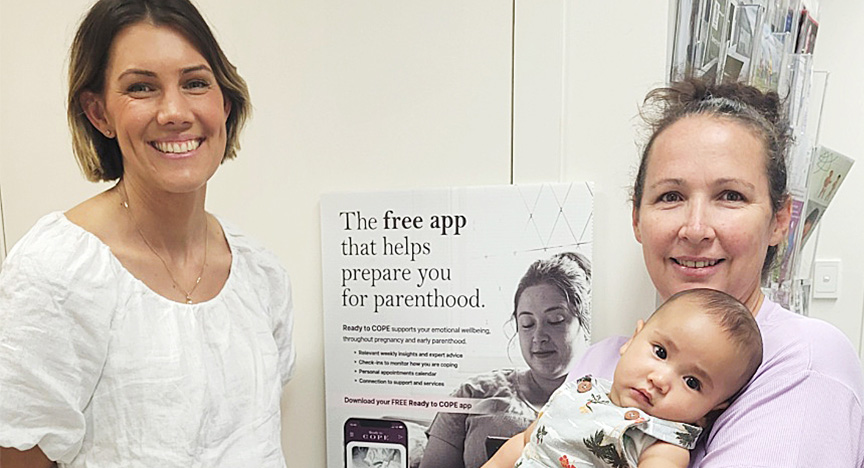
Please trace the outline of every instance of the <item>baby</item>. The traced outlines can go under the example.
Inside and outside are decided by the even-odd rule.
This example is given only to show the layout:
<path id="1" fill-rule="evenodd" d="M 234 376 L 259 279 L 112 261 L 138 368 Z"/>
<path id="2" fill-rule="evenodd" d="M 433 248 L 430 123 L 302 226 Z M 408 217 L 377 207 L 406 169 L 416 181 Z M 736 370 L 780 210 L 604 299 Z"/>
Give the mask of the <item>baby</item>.
<path id="1" fill-rule="evenodd" d="M 696 289 L 678 293 L 665 302 L 646 322 L 638 321 L 634 334 L 621 348 L 613 383 L 588 376 L 564 384 L 557 390 L 530 427 L 507 442 L 483 468 L 511 468 L 522 447 L 521 456 L 514 466 L 521 468 L 636 467 L 642 468 L 659 466 L 686 467 L 689 462 L 689 453 L 701 431 L 721 411 L 726 408 L 755 373 L 762 361 L 762 339 L 756 323 L 747 307 L 726 293 L 708 289 Z"/>

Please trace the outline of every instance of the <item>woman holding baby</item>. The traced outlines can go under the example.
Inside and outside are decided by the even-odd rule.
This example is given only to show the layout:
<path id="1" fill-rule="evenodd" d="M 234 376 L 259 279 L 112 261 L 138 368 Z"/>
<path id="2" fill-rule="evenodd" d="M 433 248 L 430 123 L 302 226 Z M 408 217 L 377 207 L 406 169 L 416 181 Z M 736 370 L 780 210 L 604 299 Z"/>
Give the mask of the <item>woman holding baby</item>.
<path id="1" fill-rule="evenodd" d="M 775 259 L 778 245 L 787 233 L 791 212 L 784 155 L 790 139 L 778 96 L 741 84 L 717 85 L 691 80 L 650 92 L 642 109 L 652 133 L 643 151 L 632 194 L 632 226 L 636 240 L 642 245 L 645 265 L 661 299 L 665 300 L 683 290 L 706 287 L 726 292 L 743 303 L 753 315 L 763 338 L 763 361 L 750 382 L 703 434 L 690 455 L 690 467 L 864 467 L 864 426 L 861 403 L 864 393 L 861 365 L 853 347 L 841 332 L 825 322 L 794 314 L 765 297 L 759 285 Z M 592 345 L 569 373 L 568 382 L 588 374 L 610 380 L 629 337 L 612 337 Z M 525 442 L 517 435 L 504 446 L 500 454 L 515 463 Z"/>

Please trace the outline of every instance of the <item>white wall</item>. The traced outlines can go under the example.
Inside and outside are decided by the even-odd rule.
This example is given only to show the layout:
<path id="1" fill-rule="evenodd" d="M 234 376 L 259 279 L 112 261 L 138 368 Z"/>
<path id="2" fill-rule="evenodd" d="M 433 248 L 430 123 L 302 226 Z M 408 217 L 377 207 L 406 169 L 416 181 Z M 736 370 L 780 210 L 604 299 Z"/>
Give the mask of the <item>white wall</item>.
<path id="1" fill-rule="evenodd" d="M 862 330 L 862 312 L 864 308 L 864 250 L 860 247 L 864 238 L 864 219 L 861 215 L 861 204 L 864 198 L 864 76 L 864 2 L 857 0 L 822 0 L 819 11 L 819 29 L 814 52 L 814 69 L 830 71 L 822 116 L 820 143 L 852 157 L 856 162 L 822 219 L 815 259 L 841 259 L 840 292 L 837 300 L 814 299 L 811 304 L 811 316 L 822 318 L 838 326 L 858 345 L 859 351 L 864 349 Z"/>
<path id="2" fill-rule="evenodd" d="M 643 266 L 641 250 L 632 235 L 628 187 L 634 174 L 638 154 L 635 137 L 638 105 L 645 93 L 665 80 L 669 0 L 614 2 L 579 2 L 563 1 L 517 2 L 516 19 L 514 143 L 514 176 L 517 183 L 556 180 L 591 180 L 595 182 L 594 304 L 596 311 L 592 332 L 595 339 L 615 334 L 631 333 L 637 319 L 643 318 L 654 309 L 654 290 Z"/>
<path id="3" fill-rule="evenodd" d="M 209 208 L 228 218 L 275 250 L 292 273 L 296 312 L 295 335 L 299 356 L 296 377 L 285 389 L 283 422 L 286 457 L 290 468 L 325 467 L 325 434 L 319 195 L 326 192 L 479 184 L 507 184 L 510 176 L 510 98 L 512 6 L 497 0 L 448 0 L 400 1 L 304 0 L 269 3 L 267 8 L 250 9 L 247 4 L 225 0 L 199 2 L 219 31 L 221 41 L 248 81 L 256 111 L 243 141 L 241 156 L 221 169 L 210 187 Z"/>
<path id="4" fill-rule="evenodd" d="M 636 108 L 646 90 L 664 81 L 668 0 L 579 1 L 561 0 L 503 2 L 499 0 L 310 0 L 239 2 L 228 0 L 197 0 L 227 52 L 250 84 L 255 111 L 243 138 L 241 156 L 221 169 L 210 186 L 208 207 L 274 249 L 291 271 L 295 287 L 299 368 L 284 397 L 284 441 L 289 467 L 324 467 L 323 353 L 318 198 L 323 192 L 509 183 L 512 171 L 516 181 L 595 180 L 595 303 L 609 313 L 597 314 L 595 337 L 630 331 L 635 319 L 652 309 L 654 295 L 631 231 L 627 192 L 637 153 L 634 135 Z M 7 239 L 11 246 L 45 212 L 65 209 L 108 186 L 85 183 L 71 155 L 64 108 L 66 52 L 77 22 L 91 0 L 54 0 L 42 2 L 0 1 L 0 185 Z M 861 56 L 853 47 L 864 43 L 857 25 L 864 23 L 859 0 L 838 0 L 835 7 L 826 0 L 817 51 L 833 72 L 829 95 L 838 99 L 826 107 L 822 142 L 853 155 L 864 146 L 854 130 L 862 124 Z M 857 244 L 864 229 L 841 214 L 854 212 L 853 201 L 861 199 L 863 168 L 855 168 L 826 217 L 822 236 L 820 256 L 844 258 L 842 298 L 820 313 L 859 341 L 863 260 Z M 837 97 L 838 88 L 855 90 Z"/>

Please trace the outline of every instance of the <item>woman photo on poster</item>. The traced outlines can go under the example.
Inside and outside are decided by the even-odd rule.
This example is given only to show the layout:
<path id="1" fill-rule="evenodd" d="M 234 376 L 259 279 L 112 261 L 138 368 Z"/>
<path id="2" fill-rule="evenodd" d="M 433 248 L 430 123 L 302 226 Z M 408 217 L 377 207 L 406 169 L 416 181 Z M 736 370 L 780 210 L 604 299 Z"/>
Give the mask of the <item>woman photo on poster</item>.
<path id="1" fill-rule="evenodd" d="M 471 414 L 457 413 L 438 413 L 428 431 L 428 442 L 419 468 L 477 468 L 487 461 L 489 452 L 493 452 L 505 440 L 528 427 L 554 391 L 564 382 L 568 370 L 579 357 L 587 346 L 590 335 L 591 309 L 591 263 L 584 255 L 571 252 L 564 252 L 533 262 L 519 282 L 514 297 L 514 308 L 509 319 L 514 322 L 522 355 L 528 365 L 527 369 L 501 369 L 477 375 L 461 385 L 451 396 L 463 398 L 482 399 Z"/>
<path id="2" fill-rule="evenodd" d="M 204 209 L 208 182 L 223 162 L 236 156 L 240 132 L 251 109 L 246 83 L 221 49 L 202 15 L 189 0 L 98 0 L 89 9 L 75 34 L 69 59 L 68 114 L 74 153 L 87 180 L 114 183 L 110 188 L 64 212 L 47 214 L 12 248 L 0 274 L 0 444 L 0 463 L 4 468 L 91 467 L 285 467 L 281 444 L 281 394 L 294 368 L 292 296 L 288 276 L 275 255 Z"/>

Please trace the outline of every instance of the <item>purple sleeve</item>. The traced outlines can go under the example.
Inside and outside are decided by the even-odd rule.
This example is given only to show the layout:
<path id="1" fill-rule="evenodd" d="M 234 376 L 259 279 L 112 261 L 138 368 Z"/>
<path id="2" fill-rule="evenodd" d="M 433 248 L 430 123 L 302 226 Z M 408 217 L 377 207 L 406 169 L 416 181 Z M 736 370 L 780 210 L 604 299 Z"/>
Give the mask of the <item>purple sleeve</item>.
<path id="1" fill-rule="evenodd" d="M 824 322 L 795 315 L 776 306 L 776 310 L 770 312 L 770 320 L 757 320 L 762 330 L 765 347 L 765 358 L 756 375 L 740 397 L 718 418 L 709 434 L 703 438 L 691 456 L 691 467 L 708 468 L 766 467 L 864 467 L 864 420 L 862 416 L 862 387 L 861 364 L 852 346 L 841 332 Z"/>
<path id="2" fill-rule="evenodd" d="M 623 336 L 615 336 L 603 340 L 589 347 L 580 359 L 570 370 L 566 380 L 569 381 L 575 380 L 589 374 L 607 380 L 612 381 L 615 367 L 620 357 L 619 350 L 622 345 L 626 342 L 627 337 Z"/>

